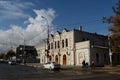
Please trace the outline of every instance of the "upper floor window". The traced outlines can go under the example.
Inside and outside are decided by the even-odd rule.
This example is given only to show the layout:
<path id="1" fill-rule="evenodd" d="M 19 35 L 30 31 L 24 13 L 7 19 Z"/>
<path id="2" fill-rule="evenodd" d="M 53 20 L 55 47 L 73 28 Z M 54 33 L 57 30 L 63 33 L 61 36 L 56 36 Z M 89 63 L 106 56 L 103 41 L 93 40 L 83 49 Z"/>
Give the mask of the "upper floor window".
<path id="1" fill-rule="evenodd" d="M 67 48 L 68 46 L 68 39 L 65 40 L 66 46 Z"/>
<path id="2" fill-rule="evenodd" d="M 58 48 L 60 48 L 60 41 L 58 41 Z"/>
<path id="3" fill-rule="evenodd" d="M 56 41 L 55 43 L 55 50 L 56 48 Z"/>
<path id="4" fill-rule="evenodd" d="M 53 49 L 53 43 L 51 43 L 51 49 Z"/>
<path id="5" fill-rule="evenodd" d="M 64 48 L 64 40 L 62 40 L 62 48 Z"/>

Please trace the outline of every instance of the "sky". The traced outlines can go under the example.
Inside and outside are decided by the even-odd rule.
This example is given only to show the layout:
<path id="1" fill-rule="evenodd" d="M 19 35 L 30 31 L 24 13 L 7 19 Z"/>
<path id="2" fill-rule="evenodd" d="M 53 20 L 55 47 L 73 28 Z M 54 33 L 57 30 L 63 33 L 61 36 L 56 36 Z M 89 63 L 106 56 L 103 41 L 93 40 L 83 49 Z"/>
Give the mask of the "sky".
<path id="1" fill-rule="evenodd" d="M 112 10 L 112 6 L 117 6 L 114 4 L 116 4 L 118 0 L 0 0 L 0 52 L 4 51 L 7 49 L 11 48 L 11 46 L 17 46 L 25 43 L 27 45 L 34 45 L 38 44 L 42 41 L 47 38 L 47 28 L 49 24 L 50 33 L 53 33 L 57 31 L 61 31 L 65 28 L 69 30 L 76 29 L 80 28 L 78 27 L 81 26 L 82 26 L 83 30 L 88 32 L 101 34 L 104 35 L 109 34 L 108 27 L 109 26 L 111 26 L 111 24 L 103 23 L 102 21 L 102 17 L 107 17 L 114 16 L 114 14 Z M 44 18 L 40 17 L 43 16 Z"/>

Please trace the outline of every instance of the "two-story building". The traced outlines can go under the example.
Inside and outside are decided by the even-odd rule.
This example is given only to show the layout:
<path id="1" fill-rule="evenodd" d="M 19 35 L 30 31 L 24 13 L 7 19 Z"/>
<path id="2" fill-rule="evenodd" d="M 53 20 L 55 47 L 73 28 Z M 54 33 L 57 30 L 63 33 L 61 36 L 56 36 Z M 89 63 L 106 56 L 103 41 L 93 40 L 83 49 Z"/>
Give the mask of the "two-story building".
<path id="1" fill-rule="evenodd" d="M 56 33 L 52 34 L 49 35 L 49 43 L 46 45 L 49 45 L 49 49 L 47 51 L 45 48 L 46 48 L 44 44 L 44 46 L 44 50 L 40 50 L 43 52 L 40 55 L 42 60 L 40 61 L 41 63 L 50 61 L 54 61 L 60 63 L 62 65 L 75 65 L 82 66 L 82 62 L 84 59 L 86 63 L 87 62 L 90 65 L 93 60 L 95 63 L 95 65 L 100 65 L 100 66 L 104 65 L 109 64 L 109 56 L 108 52 L 109 54 L 108 45 L 108 40 L 107 36 L 101 35 L 95 33 L 91 33 L 83 31 L 81 30 L 83 29 L 77 30 L 78 29 L 69 30 L 65 29 L 61 32 L 57 31 Z"/>

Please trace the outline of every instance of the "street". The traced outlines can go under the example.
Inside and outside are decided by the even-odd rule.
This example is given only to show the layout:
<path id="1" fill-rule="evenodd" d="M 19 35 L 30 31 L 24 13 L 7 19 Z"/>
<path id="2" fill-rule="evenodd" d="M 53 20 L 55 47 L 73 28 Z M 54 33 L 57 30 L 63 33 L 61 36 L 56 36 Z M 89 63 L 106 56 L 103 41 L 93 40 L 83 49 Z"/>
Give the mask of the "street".
<path id="1" fill-rule="evenodd" d="M 101 72 L 91 72 L 85 71 L 87 72 L 83 71 L 82 72 L 80 71 L 71 70 L 63 69 L 58 71 L 54 71 L 44 70 L 41 68 L 36 68 L 28 66 L 22 65 L 11 65 L 0 63 L 0 80 L 102 80 L 100 79 L 105 80 L 119 80 L 120 78 L 120 74 L 115 73 Z"/>

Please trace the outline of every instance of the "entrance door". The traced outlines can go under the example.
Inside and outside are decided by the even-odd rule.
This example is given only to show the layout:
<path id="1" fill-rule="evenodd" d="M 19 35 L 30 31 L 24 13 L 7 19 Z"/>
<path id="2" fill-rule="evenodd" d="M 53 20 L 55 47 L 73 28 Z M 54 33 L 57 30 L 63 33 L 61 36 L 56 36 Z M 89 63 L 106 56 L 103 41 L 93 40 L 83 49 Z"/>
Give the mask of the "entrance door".
<path id="1" fill-rule="evenodd" d="M 63 65 L 66 65 L 67 60 L 66 59 L 66 55 L 63 55 Z"/>
<path id="2" fill-rule="evenodd" d="M 58 64 L 58 55 L 55 56 L 55 60 Z"/>

